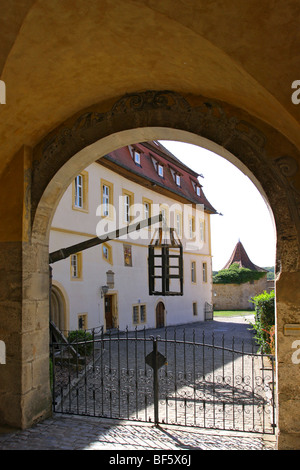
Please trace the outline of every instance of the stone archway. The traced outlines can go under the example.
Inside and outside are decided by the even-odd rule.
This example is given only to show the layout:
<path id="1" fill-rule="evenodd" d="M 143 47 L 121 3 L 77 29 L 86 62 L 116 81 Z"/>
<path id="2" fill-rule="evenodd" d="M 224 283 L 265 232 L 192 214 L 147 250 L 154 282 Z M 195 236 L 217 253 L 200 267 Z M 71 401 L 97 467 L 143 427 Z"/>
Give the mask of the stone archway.
<path id="1" fill-rule="evenodd" d="M 202 97 L 185 96 L 169 91 L 148 91 L 124 96 L 113 103 L 101 103 L 79 113 L 57 128 L 32 151 L 33 165 L 30 200 L 31 223 L 28 241 L 23 243 L 24 262 L 23 273 L 26 283 L 23 300 L 24 307 L 30 304 L 32 314 L 48 315 L 48 237 L 52 218 L 59 199 L 78 171 L 105 154 L 124 145 L 147 140 L 180 140 L 203 146 L 220 154 L 234 163 L 252 179 L 267 202 L 273 213 L 277 231 L 277 320 L 279 391 L 282 398 L 278 405 L 292 416 L 292 408 L 297 406 L 295 396 L 288 391 L 288 384 L 295 380 L 290 373 L 290 364 L 286 356 L 290 344 L 283 335 L 283 326 L 290 318 L 291 312 L 299 307 L 300 299 L 289 299 L 288 292 L 290 284 L 298 281 L 299 245 L 300 228 L 299 207 L 300 196 L 293 184 L 293 178 L 298 172 L 297 161 L 300 157 L 297 150 L 285 137 L 269 126 L 242 111 L 224 103 L 214 102 Z M 43 385 L 27 391 L 23 405 L 28 410 L 23 426 L 30 426 L 38 414 L 39 418 L 49 415 L 50 394 L 46 373 L 35 379 Z M 40 362 L 40 370 L 47 371 L 47 356 L 38 351 L 35 360 Z M 46 335 L 46 327 L 42 332 L 37 329 L 33 339 L 39 344 L 41 337 Z M 282 420 L 281 434 L 288 434 L 287 420 Z M 33 267 L 29 260 L 33 257 L 38 260 L 38 266 Z"/>

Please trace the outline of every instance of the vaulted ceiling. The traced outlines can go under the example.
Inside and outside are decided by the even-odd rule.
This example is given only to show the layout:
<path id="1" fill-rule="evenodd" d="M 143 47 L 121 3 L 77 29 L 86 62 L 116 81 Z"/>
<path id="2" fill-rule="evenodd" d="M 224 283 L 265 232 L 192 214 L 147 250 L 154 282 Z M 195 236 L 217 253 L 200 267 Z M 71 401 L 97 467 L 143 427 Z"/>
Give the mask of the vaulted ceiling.
<path id="1" fill-rule="evenodd" d="M 41 138 L 71 115 L 95 103 L 113 100 L 125 93 L 150 89 L 167 89 L 186 94 L 207 96 L 233 105 L 266 122 L 283 134 L 300 149 L 300 134 L 299 129 L 300 107 L 292 103 L 292 81 L 299 79 L 300 49 L 300 4 L 298 0 L 249 0 L 245 2 L 238 0 L 216 0 L 212 2 L 205 0 L 125 0 L 35 0 L 10 0 L 1 4 L 0 31 L 0 78 L 6 82 L 6 104 L 0 106 L 0 173 L 22 145 L 35 146 Z"/>

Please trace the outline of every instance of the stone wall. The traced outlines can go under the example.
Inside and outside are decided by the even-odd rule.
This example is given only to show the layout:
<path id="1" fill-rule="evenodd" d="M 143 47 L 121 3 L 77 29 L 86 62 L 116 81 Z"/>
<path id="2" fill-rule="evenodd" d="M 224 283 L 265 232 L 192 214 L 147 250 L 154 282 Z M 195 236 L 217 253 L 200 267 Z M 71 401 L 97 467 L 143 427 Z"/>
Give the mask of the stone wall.
<path id="1" fill-rule="evenodd" d="M 257 295 L 261 293 L 265 290 L 269 290 L 269 284 L 266 276 L 258 280 L 242 284 L 213 284 L 213 300 L 214 310 L 253 310 L 254 306 L 250 301 L 252 297 Z"/>

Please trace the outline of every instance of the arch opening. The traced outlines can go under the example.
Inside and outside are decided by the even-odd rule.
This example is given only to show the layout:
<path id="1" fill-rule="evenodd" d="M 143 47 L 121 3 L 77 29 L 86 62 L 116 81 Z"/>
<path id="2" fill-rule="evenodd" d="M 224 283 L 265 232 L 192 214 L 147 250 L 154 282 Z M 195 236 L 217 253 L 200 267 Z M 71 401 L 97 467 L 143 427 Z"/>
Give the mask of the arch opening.
<path id="1" fill-rule="evenodd" d="M 29 282 L 39 280 L 39 291 L 33 297 L 29 288 L 24 302 L 36 303 L 38 309 L 41 296 L 48 296 L 49 275 L 48 271 L 49 235 L 52 220 L 57 206 L 66 188 L 80 171 L 90 163 L 116 149 L 138 142 L 145 142 L 153 140 L 168 140 L 184 142 L 209 149 L 232 162 L 247 175 L 258 189 L 270 209 L 277 235 L 276 274 L 282 289 L 290 274 L 295 277 L 299 260 L 298 251 L 299 221 L 297 217 L 297 196 L 288 178 L 293 177 L 296 170 L 293 163 L 298 154 L 290 142 L 263 123 L 227 105 L 210 103 L 202 98 L 190 98 L 193 104 L 191 106 L 186 99 L 171 92 L 146 92 L 141 94 L 127 95 L 116 102 L 111 111 L 98 114 L 98 106 L 93 107 L 90 111 L 74 117 L 62 127 L 56 130 L 35 148 L 33 154 L 34 166 L 31 197 L 32 209 L 32 224 L 31 241 L 25 248 L 34 256 L 41 254 L 38 272 L 33 275 L 31 266 L 24 263 L 23 270 L 29 278 Z M 284 344 L 282 328 L 286 318 L 287 301 L 283 296 L 283 302 L 276 305 L 277 336 L 279 334 L 277 345 Z M 49 311 L 45 303 L 44 313 Z"/>
<path id="2" fill-rule="evenodd" d="M 95 162 L 95 159 L 101 160 L 102 157 L 121 147 L 134 145 L 138 142 L 145 142 L 145 140 L 162 141 L 167 145 L 167 141 L 174 144 L 181 142 L 196 148 L 208 149 L 211 155 L 217 155 L 222 159 L 226 160 L 239 169 L 255 186 L 265 202 L 271 215 L 271 221 L 275 224 L 270 204 L 261 184 L 253 174 L 240 160 L 225 149 L 203 137 L 194 135 L 188 132 L 167 128 L 140 128 L 115 134 L 93 144 L 83 149 L 67 162 L 50 183 L 45 193 L 46 205 L 49 210 L 50 206 L 47 202 L 49 198 L 53 201 L 57 193 L 57 187 L 60 187 L 60 194 L 51 209 L 49 216 L 45 241 L 48 245 L 48 238 L 51 225 L 57 206 L 63 195 L 65 190 L 80 172 L 84 171 L 88 166 Z M 90 327 L 96 327 L 101 326 L 101 319 L 103 315 L 100 302 L 99 311 L 93 315 L 97 318 L 98 324 L 89 324 Z M 114 313 L 115 319 L 111 324 L 115 327 L 120 326 L 120 322 L 117 313 Z M 40 228 L 40 224 L 33 224 L 33 238 L 40 239 L 40 234 L 35 235 L 35 226 Z M 105 247 L 108 262 L 111 255 L 110 251 L 111 247 L 109 245 Z M 45 212 L 45 206 L 41 200 L 42 213 L 44 218 Z M 100 284 L 106 284 L 105 274 L 103 275 Z M 89 232 L 92 238 L 92 233 L 82 227 L 80 232 Z M 194 301 L 193 308 L 195 312 L 199 308 Z M 72 328 L 77 328 L 77 322 L 73 321 Z M 117 312 L 119 306 L 115 305 L 113 310 Z M 82 311 L 86 317 L 85 307 L 82 306 Z M 55 249 L 63 247 L 56 244 Z M 114 229 L 119 228 L 114 225 Z M 38 211 L 36 216 L 38 220 Z M 102 289 L 99 285 L 97 288 Z M 69 329 L 70 325 L 66 327 Z"/>

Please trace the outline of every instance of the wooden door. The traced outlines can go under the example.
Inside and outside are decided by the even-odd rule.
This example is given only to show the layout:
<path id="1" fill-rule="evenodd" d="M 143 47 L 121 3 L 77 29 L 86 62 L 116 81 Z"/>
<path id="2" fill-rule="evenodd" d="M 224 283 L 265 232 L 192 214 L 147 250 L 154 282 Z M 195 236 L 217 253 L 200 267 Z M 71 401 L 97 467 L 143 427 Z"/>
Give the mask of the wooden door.
<path id="1" fill-rule="evenodd" d="M 113 328 L 113 317 L 112 306 L 113 304 L 112 299 L 112 295 L 106 295 L 104 300 L 105 304 L 105 313 L 106 329 L 110 329 Z"/>
<path id="2" fill-rule="evenodd" d="M 161 328 L 165 326 L 165 307 L 163 302 L 159 302 L 156 307 L 156 326 L 157 328 Z"/>

